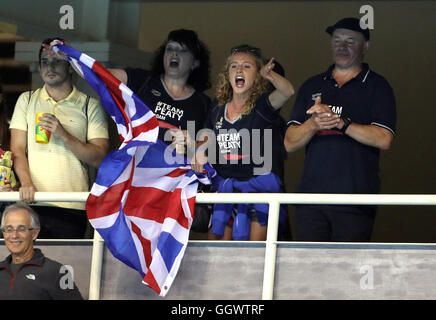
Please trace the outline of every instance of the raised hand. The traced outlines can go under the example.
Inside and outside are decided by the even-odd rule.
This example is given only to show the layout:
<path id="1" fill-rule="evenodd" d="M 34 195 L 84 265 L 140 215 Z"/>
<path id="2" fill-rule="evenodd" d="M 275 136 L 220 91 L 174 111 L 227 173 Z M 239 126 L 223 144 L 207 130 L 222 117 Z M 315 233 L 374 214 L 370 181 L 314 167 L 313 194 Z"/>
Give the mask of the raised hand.
<path id="1" fill-rule="evenodd" d="M 275 65 L 274 62 L 274 58 L 271 58 L 268 62 L 268 63 L 263 66 L 260 71 L 261 76 L 266 79 L 270 81 L 272 80 L 271 76 L 271 72 L 273 69 Z"/>
<path id="2" fill-rule="evenodd" d="M 60 51 L 56 52 L 53 50 L 53 46 L 59 43 L 61 43 L 66 44 L 63 42 L 61 42 L 57 40 L 55 40 L 51 42 L 50 45 L 44 44 L 42 44 L 44 52 L 45 51 L 47 51 L 47 55 L 50 56 L 56 57 L 56 58 L 61 60 L 70 61 L 70 60 L 67 55 Z"/>
<path id="3" fill-rule="evenodd" d="M 171 129 L 170 131 L 169 129 L 169 134 L 172 136 L 173 140 L 174 143 L 179 144 L 185 145 L 189 142 L 190 138 L 188 134 L 187 130 L 175 129 Z"/>
<path id="4" fill-rule="evenodd" d="M 194 157 L 191 160 L 191 168 L 197 173 L 203 173 L 204 169 L 204 165 L 208 162 L 208 158 L 205 151 L 201 148 L 199 148 L 195 153 Z"/>
<path id="5" fill-rule="evenodd" d="M 41 121 L 40 123 L 42 128 L 51 132 L 52 135 L 58 138 L 62 138 L 66 133 L 66 132 L 59 120 L 57 119 L 55 115 L 47 113 L 43 113 L 43 117 L 41 117 L 37 119 Z"/>

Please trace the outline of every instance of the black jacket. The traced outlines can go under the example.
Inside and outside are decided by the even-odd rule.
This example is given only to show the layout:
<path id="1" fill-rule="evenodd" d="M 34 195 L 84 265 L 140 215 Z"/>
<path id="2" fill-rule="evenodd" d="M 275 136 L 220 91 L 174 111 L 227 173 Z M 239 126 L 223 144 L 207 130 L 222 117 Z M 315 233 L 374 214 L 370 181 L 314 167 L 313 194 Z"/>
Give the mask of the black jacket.
<path id="1" fill-rule="evenodd" d="M 10 254 L 4 261 L 0 262 L 0 299 L 35 300 L 81 300 L 83 299 L 76 285 L 72 282 L 71 275 L 66 268 L 62 268 L 62 264 L 47 258 L 43 254 L 40 249 L 36 249 L 32 259 L 20 265 L 13 275 L 11 268 L 12 257 Z"/>

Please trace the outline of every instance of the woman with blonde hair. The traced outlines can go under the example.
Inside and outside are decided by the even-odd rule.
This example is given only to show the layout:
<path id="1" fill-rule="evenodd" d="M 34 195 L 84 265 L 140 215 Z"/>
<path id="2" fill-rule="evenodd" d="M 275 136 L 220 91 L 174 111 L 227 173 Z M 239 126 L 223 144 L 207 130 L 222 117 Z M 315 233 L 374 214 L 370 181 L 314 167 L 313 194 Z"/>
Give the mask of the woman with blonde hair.
<path id="1" fill-rule="evenodd" d="M 209 139 L 197 148 L 191 164 L 195 172 L 202 172 L 207 161 L 218 171 L 212 187 L 219 192 L 283 192 L 283 160 L 283 139 L 281 139 L 278 125 L 279 110 L 294 93 L 294 88 L 288 80 L 274 71 L 274 57 L 265 64 L 259 49 L 248 45 L 241 45 L 233 48 L 218 78 L 216 100 L 213 104 L 204 127 L 212 130 L 213 134 L 209 131 Z M 211 227 L 209 231 L 209 239 L 238 240 L 265 240 L 268 215 L 268 204 L 240 204 L 236 206 L 232 204 L 216 204 L 211 219 Z M 281 211 L 281 224 L 287 223 L 286 211 Z M 205 132 L 199 140 L 204 140 Z M 274 87 L 272 91 L 270 85 Z"/>

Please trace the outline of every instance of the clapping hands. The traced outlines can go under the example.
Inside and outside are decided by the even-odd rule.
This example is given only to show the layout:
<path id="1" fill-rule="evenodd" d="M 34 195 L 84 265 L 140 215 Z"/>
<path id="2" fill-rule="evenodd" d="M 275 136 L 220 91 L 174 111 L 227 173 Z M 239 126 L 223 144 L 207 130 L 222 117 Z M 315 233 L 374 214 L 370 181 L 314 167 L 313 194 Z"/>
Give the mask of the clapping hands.
<path id="1" fill-rule="evenodd" d="M 325 104 L 321 103 L 321 97 L 319 96 L 315 99 L 315 104 L 309 109 L 308 109 L 306 113 L 312 115 L 313 122 L 315 125 L 317 130 L 327 130 L 332 129 L 338 126 L 341 120 L 339 115 L 333 112 L 329 106 Z"/>

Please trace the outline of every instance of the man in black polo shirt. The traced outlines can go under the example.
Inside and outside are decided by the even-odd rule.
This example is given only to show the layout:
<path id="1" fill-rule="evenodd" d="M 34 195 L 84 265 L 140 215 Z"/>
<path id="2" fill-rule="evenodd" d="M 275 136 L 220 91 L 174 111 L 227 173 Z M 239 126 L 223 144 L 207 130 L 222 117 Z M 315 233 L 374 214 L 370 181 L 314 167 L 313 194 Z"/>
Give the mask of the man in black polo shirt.
<path id="1" fill-rule="evenodd" d="M 284 143 L 287 151 L 292 152 L 302 147 L 306 147 L 304 169 L 297 191 L 304 193 L 355 193 L 359 194 L 378 193 L 380 189 L 379 168 L 379 149 L 386 150 L 390 148 L 395 134 L 396 112 L 393 90 L 385 79 L 371 70 L 367 64 L 363 62 L 364 53 L 369 48 L 369 29 L 361 29 L 358 18 L 345 18 L 325 30 L 332 36 L 331 47 L 334 63 L 326 72 L 308 79 L 299 90 L 295 104 L 290 117 Z M 331 205 L 298 205 L 296 212 L 296 241 L 370 241 L 376 211 L 376 207 L 364 205 L 359 206 Z"/>

